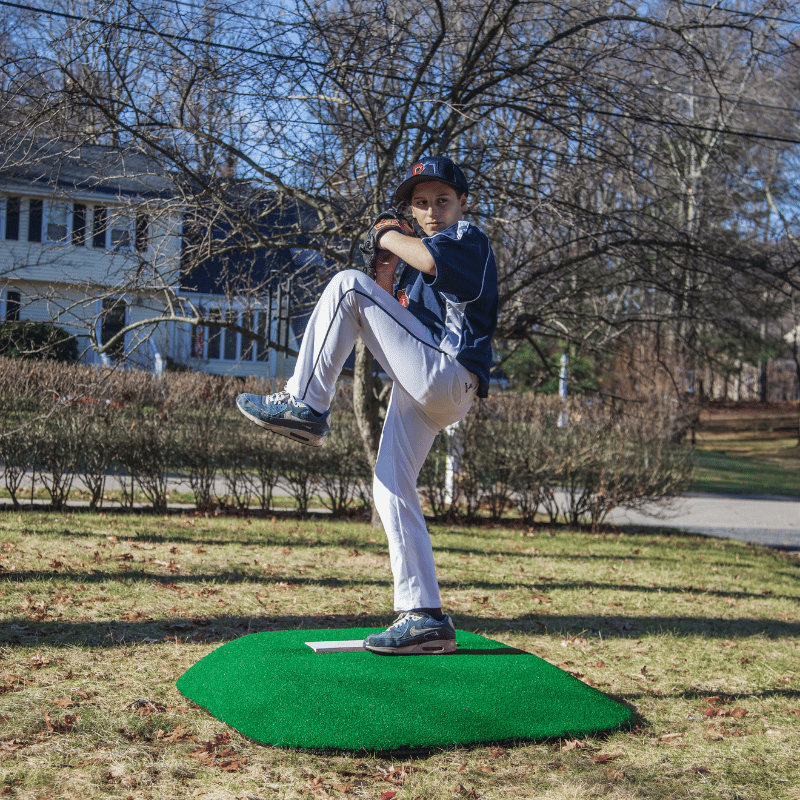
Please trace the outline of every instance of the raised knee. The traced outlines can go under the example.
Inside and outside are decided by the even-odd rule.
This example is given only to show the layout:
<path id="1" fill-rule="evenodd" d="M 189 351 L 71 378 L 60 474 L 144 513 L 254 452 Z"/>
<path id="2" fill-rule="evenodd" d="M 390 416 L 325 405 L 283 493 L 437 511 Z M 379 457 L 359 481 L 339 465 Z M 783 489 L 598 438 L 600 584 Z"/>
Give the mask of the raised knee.
<path id="1" fill-rule="evenodd" d="M 329 287 L 333 290 L 343 293 L 353 288 L 366 277 L 364 273 L 355 269 L 346 269 L 335 274 L 329 283 Z"/>

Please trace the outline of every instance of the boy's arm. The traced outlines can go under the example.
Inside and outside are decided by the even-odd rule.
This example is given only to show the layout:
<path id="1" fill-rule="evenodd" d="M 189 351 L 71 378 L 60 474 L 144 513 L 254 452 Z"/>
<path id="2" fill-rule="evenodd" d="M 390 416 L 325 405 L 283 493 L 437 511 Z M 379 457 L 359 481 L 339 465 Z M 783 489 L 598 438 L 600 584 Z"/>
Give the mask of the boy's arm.
<path id="1" fill-rule="evenodd" d="M 375 264 L 375 280 L 378 285 L 390 294 L 394 295 L 394 277 L 396 269 L 400 259 L 395 255 L 385 249 L 378 252 Z"/>
<path id="2" fill-rule="evenodd" d="M 379 236 L 378 243 L 379 247 L 392 253 L 418 271 L 431 275 L 436 275 L 436 267 L 433 257 L 420 238 L 405 235 L 396 230 L 389 230 Z"/>

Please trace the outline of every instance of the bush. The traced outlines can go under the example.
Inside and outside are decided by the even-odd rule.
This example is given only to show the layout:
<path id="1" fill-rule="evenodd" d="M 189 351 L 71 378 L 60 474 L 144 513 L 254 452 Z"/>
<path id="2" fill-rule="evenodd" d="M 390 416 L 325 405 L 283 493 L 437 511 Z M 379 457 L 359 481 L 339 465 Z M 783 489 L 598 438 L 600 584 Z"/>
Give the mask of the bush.
<path id="1" fill-rule="evenodd" d="M 468 517 L 474 517 L 480 508 L 486 510 L 493 521 L 499 521 L 507 508 L 516 505 L 524 520 L 531 523 L 538 511 L 544 511 L 552 523 L 560 517 L 572 523 L 598 526 L 614 507 L 638 507 L 675 496 L 684 490 L 691 472 L 689 449 L 670 443 L 674 423 L 671 412 L 657 404 L 624 406 L 573 398 L 565 406 L 559 398 L 529 394 L 500 396 L 476 403 L 463 421 L 450 432 L 440 433 L 421 473 L 419 484 L 436 517 L 456 510 L 445 505 L 445 467 L 448 454 L 458 463 L 454 484 L 456 499 Z"/>
<path id="2" fill-rule="evenodd" d="M 48 323 L 20 322 L 7 322 L 0 325 L 0 356 L 8 358 L 23 359 L 49 359 L 62 362 L 76 362 L 78 358 L 78 347 L 76 339 L 61 328 Z"/>
<path id="3" fill-rule="evenodd" d="M 170 403 L 175 409 L 174 413 L 176 464 L 179 474 L 188 480 L 194 496 L 196 508 L 205 512 L 216 505 L 215 488 L 216 478 L 225 465 L 225 443 L 230 442 L 231 432 L 226 425 L 236 388 L 233 382 L 218 376 L 193 373 L 178 373 L 169 376 L 166 382 L 170 387 Z M 235 447 L 241 448 L 237 438 Z"/>
<path id="4" fill-rule="evenodd" d="M 259 430 L 245 421 L 235 409 L 235 397 L 241 390 L 265 395 L 272 389 L 266 381 L 234 379 L 196 373 L 167 373 L 160 377 L 145 372 L 0 358 L 0 470 L 13 503 L 18 504 L 24 477 L 30 476 L 48 491 L 53 507 L 65 506 L 76 474 L 86 483 L 93 508 L 101 503 L 106 476 L 115 470 L 122 484 L 125 503 L 132 505 L 137 486 L 158 511 L 166 507 L 170 482 L 175 474 L 189 481 L 198 510 L 207 511 L 219 505 L 244 509 L 255 503 L 269 512 L 275 488 L 281 483 L 291 492 L 298 513 L 306 513 L 315 494 L 334 515 L 344 515 L 370 502 L 371 475 L 346 392 L 337 393 L 332 430 L 323 449 L 310 448 Z M 473 517 L 485 512 L 497 523 L 514 506 L 529 525 L 542 513 L 552 521 L 599 525 L 614 507 L 634 508 L 675 496 L 684 490 L 691 470 L 688 448 L 670 443 L 677 423 L 672 410 L 655 403 L 623 404 L 572 398 L 565 406 L 558 397 L 513 394 L 478 401 L 464 420 L 438 436 L 419 476 L 419 486 L 436 519 L 457 514 Z M 455 463 L 451 496 L 448 490 L 448 465 Z"/>
<path id="5" fill-rule="evenodd" d="M 361 507 L 369 506 L 370 500 L 368 495 L 372 480 L 371 469 L 364 452 L 357 428 L 354 415 L 336 411 L 331 422 L 331 430 L 318 456 L 320 469 L 319 481 L 320 499 L 323 505 L 330 510 L 333 516 L 344 516 L 358 503 Z"/>

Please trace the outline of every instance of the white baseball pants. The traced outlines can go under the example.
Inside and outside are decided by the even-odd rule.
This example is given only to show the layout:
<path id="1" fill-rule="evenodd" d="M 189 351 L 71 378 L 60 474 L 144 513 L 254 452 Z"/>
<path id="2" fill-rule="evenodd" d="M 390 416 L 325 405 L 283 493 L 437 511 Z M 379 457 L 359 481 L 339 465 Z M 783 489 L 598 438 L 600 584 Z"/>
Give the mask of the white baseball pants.
<path id="1" fill-rule="evenodd" d="M 330 408 L 338 376 L 359 335 L 394 383 L 380 444 L 373 485 L 374 500 L 388 539 L 394 586 L 394 606 L 397 611 L 441 606 L 431 542 L 417 492 L 417 478 L 438 431 L 467 415 L 477 388 L 477 379 L 434 341 L 430 331 L 406 308 L 365 274 L 354 269 L 338 273 L 326 287 L 313 312 L 304 335 L 294 373 L 285 390 L 320 412 Z"/>

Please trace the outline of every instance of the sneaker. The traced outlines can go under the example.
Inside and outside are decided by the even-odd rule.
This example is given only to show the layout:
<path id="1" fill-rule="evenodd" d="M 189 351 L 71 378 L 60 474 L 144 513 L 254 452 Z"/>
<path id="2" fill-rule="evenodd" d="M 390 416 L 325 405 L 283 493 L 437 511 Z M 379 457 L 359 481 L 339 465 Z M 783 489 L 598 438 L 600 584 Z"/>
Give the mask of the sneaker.
<path id="1" fill-rule="evenodd" d="M 241 413 L 259 426 L 307 445 L 318 446 L 322 444 L 330 429 L 329 421 L 330 411 L 320 414 L 316 412 L 305 403 L 295 399 L 287 392 L 279 392 L 271 395 L 263 396 L 248 394 L 240 394 L 235 402 Z"/>
<path id="2" fill-rule="evenodd" d="M 364 641 L 364 648 L 377 654 L 396 655 L 450 653 L 456 650 L 456 635 L 453 623 L 450 617 L 446 615 L 440 622 L 425 612 L 411 611 L 401 613 L 395 621 L 385 632 L 368 636 Z"/>

